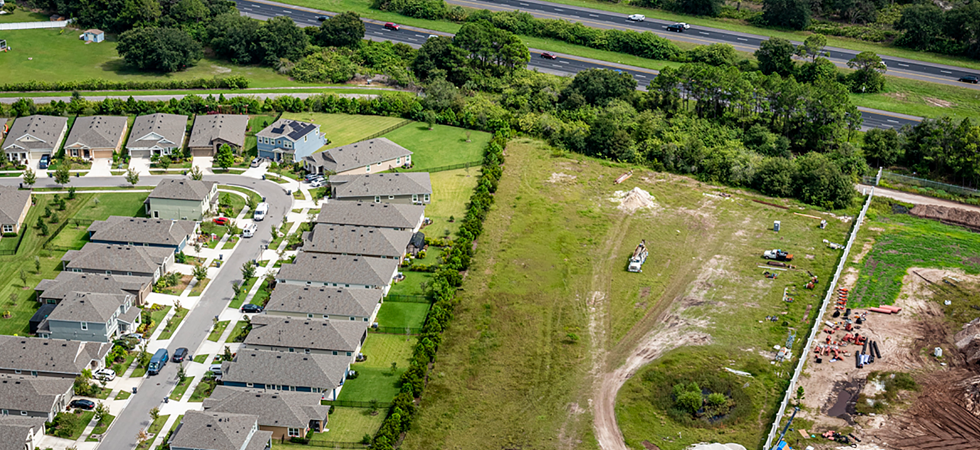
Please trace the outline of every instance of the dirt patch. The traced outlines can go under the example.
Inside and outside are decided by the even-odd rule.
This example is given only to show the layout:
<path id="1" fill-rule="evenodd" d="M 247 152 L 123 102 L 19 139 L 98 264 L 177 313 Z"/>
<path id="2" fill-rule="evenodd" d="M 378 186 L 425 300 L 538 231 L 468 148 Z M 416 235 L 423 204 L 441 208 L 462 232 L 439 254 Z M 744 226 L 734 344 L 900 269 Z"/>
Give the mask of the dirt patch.
<path id="1" fill-rule="evenodd" d="M 952 102 L 936 98 L 928 97 L 923 97 L 923 100 L 931 106 L 939 107 L 944 108 L 948 108 L 956 105 Z"/>
<path id="2" fill-rule="evenodd" d="M 616 191 L 610 200 L 619 204 L 618 208 L 622 211 L 631 214 L 641 209 L 653 209 L 656 205 L 655 198 L 646 191 L 638 187 L 634 187 L 631 191 Z"/>
<path id="3" fill-rule="evenodd" d="M 548 183 L 557 184 L 563 184 L 568 183 L 574 181 L 577 177 L 573 175 L 569 175 L 564 173 L 552 173 L 551 177 L 547 181 Z"/>
<path id="4" fill-rule="evenodd" d="M 888 422 L 880 433 L 882 440 L 893 444 L 888 446 L 908 450 L 970 450 L 980 448 L 980 419 L 963 406 L 965 398 L 970 392 L 960 383 L 951 383 L 950 380 L 971 379 L 977 374 L 965 369 L 953 369 L 935 373 L 922 383 L 921 394 L 907 413 L 896 419 Z"/>
<path id="5" fill-rule="evenodd" d="M 965 226 L 975 230 L 980 229 L 980 211 L 971 210 L 932 205 L 917 205 L 908 212 L 917 217 L 937 220 L 943 223 Z"/>

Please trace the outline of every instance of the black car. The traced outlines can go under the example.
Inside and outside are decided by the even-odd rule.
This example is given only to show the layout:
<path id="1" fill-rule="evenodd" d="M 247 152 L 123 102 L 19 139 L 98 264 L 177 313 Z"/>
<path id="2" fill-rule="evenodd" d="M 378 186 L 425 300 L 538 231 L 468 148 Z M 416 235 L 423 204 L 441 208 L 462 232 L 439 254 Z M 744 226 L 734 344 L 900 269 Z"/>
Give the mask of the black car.
<path id="1" fill-rule="evenodd" d="M 244 304 L 241 308 L 241 312 L 248 313 L 257 313 L 262 312 L 263 308 L 263 307 L 258 305 L 252 304 Z"/>
<path id="2" fill-rule="evenodd" d="M 976 75 L 967 75 L 962 77 L 957 81 L 976 84 L 980 83 L 980 76 Z"/>
<path id="3" fill-rule="evenodd" d="M 322 22 L 328 20 L 329 20 L 329 16 L 321 15 L 316 17 L 317 20 Z"/>
<path id="4" fill-rule="evenodd" d="M 70 408 L 89 410 L 95 409 L 95 404 L 93 401 L 82 399 L 78 400 L 74 400 L 70 402 L 69 407 Z"/>
<path id="5" fill-rule="evenodd" d="M 684 32 L 686 27 L 682 24 L 678 23 L 677 24 L 673 24 L 666 27 L 667 32 L 668 31 L 677 32 Z"/>
<path id="6" fill-rule="evenodd" d="M 175 350 L 171 360 L 174 362 L 182 362 L 189 357 L 189 352 L 187 348 L 182 347 Z"/>

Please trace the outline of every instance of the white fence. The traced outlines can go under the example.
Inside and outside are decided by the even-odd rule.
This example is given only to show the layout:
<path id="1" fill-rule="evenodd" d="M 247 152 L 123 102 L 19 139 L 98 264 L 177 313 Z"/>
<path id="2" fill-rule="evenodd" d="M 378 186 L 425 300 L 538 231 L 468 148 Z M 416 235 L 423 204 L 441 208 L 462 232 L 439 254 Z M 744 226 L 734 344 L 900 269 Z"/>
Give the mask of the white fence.
<path id="1" fill-rule="evenodd" d="M 815 339 L 820 329 L 819 325 L 833 297 L 837 283 L 848 258 L 849 252 L 861 226 L 866 213 L 873 198 L 874 188 L 872 187 L 862 208 L 855 222 L 854 227 L 845 247 L 842 255 L 821 307 L 815 317 L 816 322 L 804 347 L 793 376 L 790 382 L 767 439 L 764 449 L 771 449 L 778 432 L 780 423 L 785 413 L 789 401 L 795 390 L 795 386 L 802 372 Z"/>
<path id="2" fill-rule="evenodd" d="M 64 21 L 31 22 L 29 22 L 0 24 L 0 30 L 14 30 L 33 29 L 56 28 L 65 28 L 71 21 Z"/>

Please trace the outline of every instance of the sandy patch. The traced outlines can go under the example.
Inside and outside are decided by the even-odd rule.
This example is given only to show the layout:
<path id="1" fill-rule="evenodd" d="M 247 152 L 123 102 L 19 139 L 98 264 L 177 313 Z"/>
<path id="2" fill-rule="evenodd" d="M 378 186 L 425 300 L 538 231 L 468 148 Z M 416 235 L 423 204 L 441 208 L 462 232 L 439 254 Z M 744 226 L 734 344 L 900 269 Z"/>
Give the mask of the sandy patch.
<path id="1" fill-rule="evenodd" d="M 624 212 L 631 214 L 641 209 L 652 209 L 656 206 L 655 199 L 649 192 L 638 187 L 636 187 L 629 191 L 616 191 L 609 200 L 619 204 L 619 209 Z"/>
<path id="2" fill-rule="evenodd" d="M 954 103 L 936 98 L 928 97 L 923 97 L 923 100 L 931 106 L 947 108 L 954 106 Z"/>
<path id="3" fill-rule="evenodd" d="M 573 175 L 569 175 L 564 173 L 552 173 L 551 177 L 547 181 L 548 183 L 557 184 L 563 184 L 568 183 L 574 181 L 577 177 Z"/>

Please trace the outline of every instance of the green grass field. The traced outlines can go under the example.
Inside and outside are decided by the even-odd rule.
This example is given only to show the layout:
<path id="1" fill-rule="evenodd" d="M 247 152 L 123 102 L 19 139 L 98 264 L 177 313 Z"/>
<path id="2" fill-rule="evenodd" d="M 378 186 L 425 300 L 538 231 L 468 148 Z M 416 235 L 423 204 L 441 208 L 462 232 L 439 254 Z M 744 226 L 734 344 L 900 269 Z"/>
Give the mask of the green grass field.
<path id="1" fill-rule="evenodd" d="M 424 294 L 421 288 L 421 283 L 426 282 L 432 277 L 432 273 L 422 272 L 415 272 L 407 271 L 402 273 L 404 273 L 405 279 L 397 283 L 393 284 L 389 291 L 389 294 L 406 295 L 422 295 Z"/>
<path id="2" fill-rule="evenodd" d="M 885 92 L 876 94 L 850 94 L 851 102 L 857 106 L 872 108 L 932 118 L 947 116 L 960 120 L 967 117 L 974 118 L 980 115 L 980 91 L 963 87 L 929 83 L 891 76 L 887 76 Z"/>
<path id="3" fill-rule="evenodd" d="M 435 125 L 431 131 L 426 124 L 417 122 L 399 128 L 385 135 L 385 137 L 413 152 L 412 156 L 413 166 L 412 171 L 424 172 L 437 167 L 473 162 L 481 162 L 484 147 L 491 137 L 489 133 L 474 131 L 470 131 L 460 128 L 442 125 Z M 467 142 L 467 133 L 469 133 L 469 142 Z"/>
<path id="4" fill-rule="evenodd" d="M 423 303 L 415 303 L 393 302 L 389 301 L 383 303 L 379 310 L 376 320 L 381 327 L 399 327 L 420 328 L 424 321 L 429 308 L 429 304 Z"/>
<path id="5" fill-rule="evenodd" d="M 459 225 L 465 215 L 466 205 L 476 186 L 480 168 L 469 168 L 431 173 L 430 178 L 433 190 L 430 204 L 426 206 L 426 216 L 433 220 L 433 224 L 426 227 L 425 232 L 427 236 L 445 238 L 448 229 L 449 234 L 453 235 L 458 231 Z M 456 220 L 452 223 L 448 222 L 451 217 Z"/>
<path id="6" fill-rule="evenodd" d="M 374 436 L 382 424 L 385 415 L 383 412 L 375 415 L 371 415 L 369 409 L 363 408 L 334 407 L 334 412 L 330 414 L 327 426 L 330 430 L 323 433 L 314 433 L 312 441 L 345 442 L 359 442 L 365 434 Z"/>
<path id="7" fill-rule="evenodd" d="M 96 435 L 101 435 L 105 433 L 108 428 L 111 424 L 115 417 L 114 415 L 108 414 L 103 417 L 102 421 L 98 423 L 93 429 L 89 436 Z M 86 442 L 98 442 L 98 439 L 94 439 L 90 438 L 86 438 Z"/>
<path id="8" fill-rule="evenodd" d="M 161 326 L 164 318 L 172 308 L 172 306 L 168 305 L 166 306 L 162 306 L 159 310 L 153 311 L 150 314 L 152 322 L 152 327 L 146 332 L 147 336 L 152 336 L 156 329 Z"/>
<path id="9" fill-rule="evenodd" d="M 323 149 L 338 147 L 363 140 L 372 135 L 404 122 L 405 119 L 394 117 L 315 113 L 287 113 L 282 113 L 282 118 L 298 120 L 316 124 L 321 126 L 320 131 L 325 134 L 329 142 Z"/>
<path id="10" fill-rule="evenodd" d="M 194 381 L 195 377 L 187 377 L 184 381 L 176 385 L 172 391 L 169 396 L 170 400 L 179 401 L 182 397 L 188 388 Z"/>
<path id="11" fill-rule="evenodd" d="M 41 22 L 50 20 L 49 16 L 42 13 L 36 13 L 20 8 L 19 8 L 11 13 L 0 15 L 0 23 L 10 23 L 33 22 Z"/>
<path id="12" fill-rule="evenodd" d="M 358 378 L 346 381 L 339 396 L 339 400 L 362 401 L 378 400 L 380 402 L 391 402 L 399 391 L 399 382 L 401 374 L 408 368 L 408 362 L 417 338 L 399 335 L 371 334 L 365 341 L 361 352 L 368 357 L 367 361 L 352 364 L 351 369 L 359 372 Z M 396 363 L 396 370 L 392 373 L 391 366 L 392 362 Z"/>

